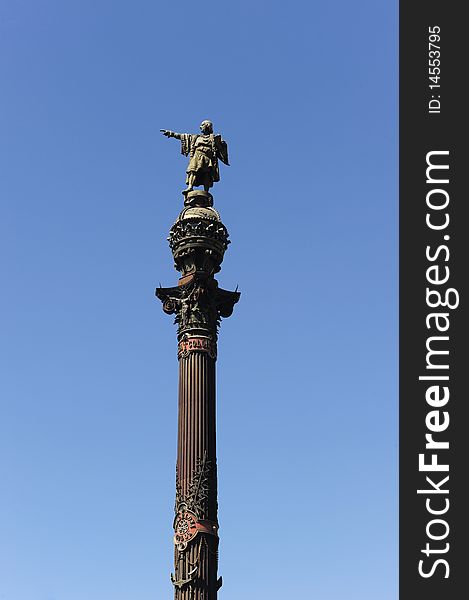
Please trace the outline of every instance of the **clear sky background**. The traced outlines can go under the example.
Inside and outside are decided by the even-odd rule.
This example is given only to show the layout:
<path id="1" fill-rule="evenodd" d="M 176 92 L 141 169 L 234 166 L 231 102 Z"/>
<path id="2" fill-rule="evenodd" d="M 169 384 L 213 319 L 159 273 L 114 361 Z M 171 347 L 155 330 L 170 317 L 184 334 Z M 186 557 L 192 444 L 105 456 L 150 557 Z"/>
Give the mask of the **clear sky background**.
<path id="1" fill-rule="evenodd" d="M 218 437 L 221 600 L 310 598 L 314 600 L 396 600 L 397 588 L 397 3 L 389 0 L 321 0 L 206 2 L 139 0 L 1 0 L 0 5 L 0 260 L 2 264 L 1 324 L 0 515 L 0 600 L 151 600 L 172 598 L 172 530 L 176 444 L 177 388 L 176 329 L 153 295 L 156 285 L 173 286 L 178 278 L 165 237 L 181 208 L 186 164 L 176 140 L 163 138 L 159 128 L 196 133 L 201 119 L 210 118 L 229 144 L 231 167 L 221 166 L 221 181 L 213 189 L 216 204 L 232 238 L 219 278 L 221 286 L 243 292 L 233 316 L 222 323 L 218 367 Z"/>

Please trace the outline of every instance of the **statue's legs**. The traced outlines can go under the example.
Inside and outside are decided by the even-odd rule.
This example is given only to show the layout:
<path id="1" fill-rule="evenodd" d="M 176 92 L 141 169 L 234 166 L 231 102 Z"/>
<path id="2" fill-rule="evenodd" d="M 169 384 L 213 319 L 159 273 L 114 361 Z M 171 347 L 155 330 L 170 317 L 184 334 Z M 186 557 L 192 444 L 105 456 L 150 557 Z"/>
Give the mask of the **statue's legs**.
<path id="1" fill-rule="evenodd" d="M 205 191 L 208 192 L 210 188 L 211 188 L 213 184 L 213 180 L 208 174 L 204 173 L 203 176 L 203 183 L 199 180 L 202 179 L 201 175 L 198 176 L 196 172 L 190 171 L 187 175 L 187 187 L 185 191 L 192 191 L 195 185 L 203 185 Z"/>
<path id="2" fill-rule="evenodd" d="M 189 172 L 191 173 L 188 173 L 187 183 L 188 185 L 185 191 L 192 191 L 195 183 L 196 175 L 194 172 Z"/>

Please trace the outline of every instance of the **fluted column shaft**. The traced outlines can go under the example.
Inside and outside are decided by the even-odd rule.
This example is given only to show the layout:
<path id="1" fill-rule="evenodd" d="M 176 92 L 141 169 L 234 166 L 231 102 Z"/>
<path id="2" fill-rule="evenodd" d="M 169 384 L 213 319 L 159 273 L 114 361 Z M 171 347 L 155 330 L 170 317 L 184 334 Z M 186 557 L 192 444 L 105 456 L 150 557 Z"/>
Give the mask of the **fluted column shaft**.
<path id="1" fill-rule="evenodd" d="M 183 551 L 175 545 L 175 581 L 185 581 L 195 575 L 190 585 L 185 585 L 176 590 L 175 599 L 180 600 L 215 600 L 217 593 L 218 542 L 216 451 L 215 359 L 207 353 L 194 351 L 179 359 L 178 450 L 177 454 L 176 511 L 183 501 L 209 527 L 217 527 L 212 533 L 199 532 Z"/>
<path id="2" fill-rule="evenodd" d="M 216 464 L 216 429 L 215 425 L 216 413 L 215 386 L 215 360 L 206 353 L 198 352 L 191 352 L 188 356 L 179 359 L 178 436 L 177 469 L 178 477 L 177 485 L 185 498 L 189 492 L 188 488 L 198 461 L 202 461 L 205 457 L 210 464 Z M 216 503 L 216 476 L 210 491 L 206 514 L 199 517 L 216 521 L 217 516 Z"/>

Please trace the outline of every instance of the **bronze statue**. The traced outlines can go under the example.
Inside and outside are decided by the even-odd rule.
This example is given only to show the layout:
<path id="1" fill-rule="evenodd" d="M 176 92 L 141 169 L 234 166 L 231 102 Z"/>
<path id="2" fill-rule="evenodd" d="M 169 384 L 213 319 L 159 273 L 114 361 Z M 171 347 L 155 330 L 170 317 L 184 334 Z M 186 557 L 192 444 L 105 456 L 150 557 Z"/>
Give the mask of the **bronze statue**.
<path id="1" fill-rule="evenodd" d="M 160 131 L 167 137 L 172 137 L 181 140 L 181 153 L 185 156 L 189 155 L 190 159 L 189 164 L 186 171 L 187 175 L 186 180 L 187 188 L 183 191 L 187 193 L 193 190 L 194 186 L 203 186 L 206 193 L 212 187 L 214 182 L 218 182 L 220 179 L 218 160 L 229 166 L 227 144 L 219 134 L 214 134 L 212 122 L 208 120 L 204 120 L 200 125 L 201 134 L 197 134 L 177 133 L 169 130 L 161 129 Z"/>

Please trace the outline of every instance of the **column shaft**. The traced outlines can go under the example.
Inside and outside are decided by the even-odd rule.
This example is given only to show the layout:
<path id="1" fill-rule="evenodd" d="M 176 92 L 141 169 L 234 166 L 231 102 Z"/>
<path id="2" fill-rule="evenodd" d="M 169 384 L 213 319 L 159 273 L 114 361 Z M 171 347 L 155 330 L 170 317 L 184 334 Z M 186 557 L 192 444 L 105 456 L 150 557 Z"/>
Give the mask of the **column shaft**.
<path id="1" fill-rule="evenodd" d="M 189 352 L 187 356 L 181 357 L 179 361 L 178 449 L 177 455 L 176 512 L 180 514 L 181 506 L 195 515 L 199 521 L 210 527 L 217 524 L 216 425 L 215 360 L 206 352 Z M 175 599 L 180 600 L 215 600 L 217 596 L 218 539 L 216 530 L 212 533 L 198 532 L 185 548 L 175 545 L 175 580 L 180 582 L 190 580 L 184 585 L 176 586 Z"/>

